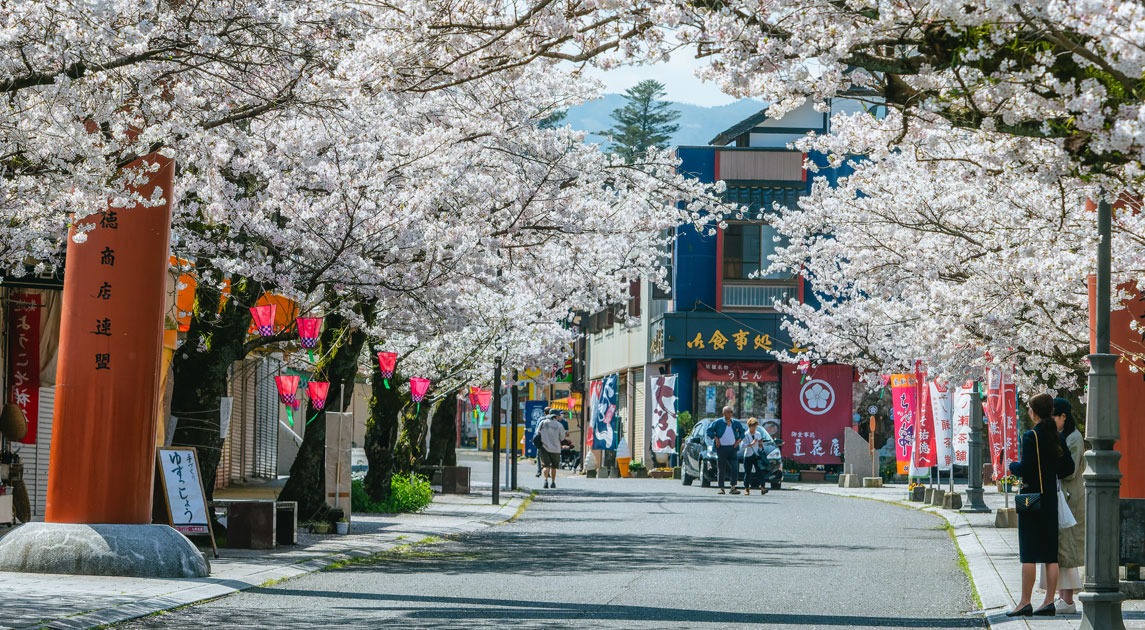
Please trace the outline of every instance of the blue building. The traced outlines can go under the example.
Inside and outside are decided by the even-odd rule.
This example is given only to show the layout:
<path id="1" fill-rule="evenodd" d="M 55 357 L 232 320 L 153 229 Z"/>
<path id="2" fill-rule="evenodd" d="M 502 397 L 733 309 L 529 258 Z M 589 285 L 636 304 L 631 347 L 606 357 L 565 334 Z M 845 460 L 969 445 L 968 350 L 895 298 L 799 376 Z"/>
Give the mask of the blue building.
<path id="1" fill-rule="evenodd" d="M 588 326 L 588 378 L 599 379 L 611 374 L 619 374 L 621 433 L 630 437 L 634 461 L 650 459 L 648 441 L 651 413 L 644 396 L 651 378 L 666 374 L 676 374 L 677 411 L 690 411 L 696 419 L 719 416 L 724 405 L 731 405 L 737 418 L 757 417 L 765 428 L 785 440 L 784 455 L 809 464 L 838 464 L 843 430 L 852 419 L 854 372 L 849 366 L 829 365 L 801 369 L 776 361 L 776 351 L 800 351 L 780 325 L 783 318 L 774 307 L 776 301 L 792 299 L 813 303 L 813 294 L 801 278 L 791 274 L 766 274 L 769 256 L 782 244 L 776 242 L 777 232 L 766 221 L 775 204 L 792 208 L 811 188 L 811 178 L 802 166 L 809 156 L 786 146 L 810 132 L 829 132 L 829 116 L 807 104 L 774 121 L 761 112 L 720 133 L 708 146 L 679 146 L 680 172 L 705 182 L 725 182 L 727 199 L 746 206 L 743 220 L 729 219 L 725 228 L 701 234 L 691 225 L 680 226 L 670 254 L 671 291 L 635 283 L 628 309 L 629 327 L 617 326 L 607 314 L 598 314 Z M 832 102 L 831 113 L 867 111 L 864 102 L 840 97 Z M 818 175 L 834 178 L 838 173 L 821 171 Z"/>

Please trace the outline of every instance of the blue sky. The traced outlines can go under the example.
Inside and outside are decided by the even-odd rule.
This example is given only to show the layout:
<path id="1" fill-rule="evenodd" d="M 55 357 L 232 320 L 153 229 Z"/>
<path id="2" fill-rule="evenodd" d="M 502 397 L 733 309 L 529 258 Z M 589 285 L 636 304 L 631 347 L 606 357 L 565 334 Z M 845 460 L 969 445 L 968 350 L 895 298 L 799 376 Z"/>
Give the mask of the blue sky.
<path id="1" fill-rule="evenodd" d="M 587 68 L 585 73 L 605 83 L 605 93 L 620 93 L 643 80 L 654 79 L 666 85 L 666 100 L 710 107 L 730 103 L 737 100 L 719 91 L 718 85 L 711 83 L 704 83 L 695 77 L 694 71 L 702 65 L 700 61 L 691 56 L 688 51 L 679 51 L 667 62 L 646 66 L 628 66 L 604 71 L 594 68 Z"/>

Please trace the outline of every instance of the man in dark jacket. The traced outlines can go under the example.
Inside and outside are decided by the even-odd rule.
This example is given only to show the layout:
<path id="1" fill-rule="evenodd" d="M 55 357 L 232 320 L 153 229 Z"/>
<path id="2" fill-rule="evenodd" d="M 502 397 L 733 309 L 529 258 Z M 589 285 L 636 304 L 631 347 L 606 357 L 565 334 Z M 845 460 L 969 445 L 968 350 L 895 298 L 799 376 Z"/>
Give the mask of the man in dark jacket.
<path id="1" fill-rule="evenodd" d="M 717 475 L 719 487 L 719 494 L 725 494 L 724 486 L 725 478 L 730 477 L 731 489 L 730 494 L 741 494 L 737 488 L 739 468 L 737 456 L 738 448 L 745 433 L 743 426 L 732 418 L 733 410 L 732 406 L 724 406 L 723 411 L 724 420 L 711 422 L 707 429 L 707 437 L 713 439 L 717 457 Z"/>

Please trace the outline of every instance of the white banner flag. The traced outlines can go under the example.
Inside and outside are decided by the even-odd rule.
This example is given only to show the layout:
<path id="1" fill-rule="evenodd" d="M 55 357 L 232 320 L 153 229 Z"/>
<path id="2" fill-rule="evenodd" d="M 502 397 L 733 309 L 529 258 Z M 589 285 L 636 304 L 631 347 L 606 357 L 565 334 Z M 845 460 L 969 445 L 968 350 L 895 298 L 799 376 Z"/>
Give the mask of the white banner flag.
<path id="1" fill-rule="evenodd" d="M 931 381 L 929 385 L 930 389 L 930 399 L 937 453 L 936 461 L 938 469 L 942 471 L 950 471 L 953 461 L 953 436 L 952 395 L 951 388 L 945 384 L 940 384 L 936 381 Z"/>
<path id="2" fill-rule="evenodd" d="M 958 388 L 955 394 L 952 407 L 953 421 L 954 464 L 964 466 L 968 465 L 970 426 L 970 405 L 975 394 L 973 382 L 967 382 Z"/>
<path id="3" fill-rule="evenodd" d="M 677 419 L 675 385 L 677 379 L 676 375 L 654 377 L 650 379 L 653 405 L 652 412 L 652 451 L 656 453 L 676 453 Z"/>

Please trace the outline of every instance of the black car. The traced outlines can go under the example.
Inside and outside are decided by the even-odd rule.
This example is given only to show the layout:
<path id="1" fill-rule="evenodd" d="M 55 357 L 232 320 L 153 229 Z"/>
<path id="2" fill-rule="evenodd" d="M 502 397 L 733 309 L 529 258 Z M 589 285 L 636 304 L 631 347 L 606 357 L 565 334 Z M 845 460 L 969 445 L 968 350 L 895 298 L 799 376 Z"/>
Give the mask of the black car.
<path id="1" fill-rule="evenodd" d="M 690 485 L 698 478 L 702 487 L 709 487 L 713 482 L 717 482 L 717 458 L 714 448 L 714 440 L 707 437 L 707 430 L 712 422 L 722 422 L 723 418 L 709 418 L 697 422 L 684 444 L 681 461 L 683 485 Z M 762 487 L 764 483 L 769 483 L 771 488 L 777 490 L 781 488 L 783 473 L 781 452 L 782 440 L 775 440 L 765 431 L 761 431 L 763 444 L 761 455 L 764 461 L 763 470 L 757 472 L 758 477 L 750 485 Z M 747 480 L 743 478 L 743 448 L 737 452 L 740 477 L 746 484 Z M 746 424 L 739 420 L 733 420 L 741 425 L 746 433 Z"/>

